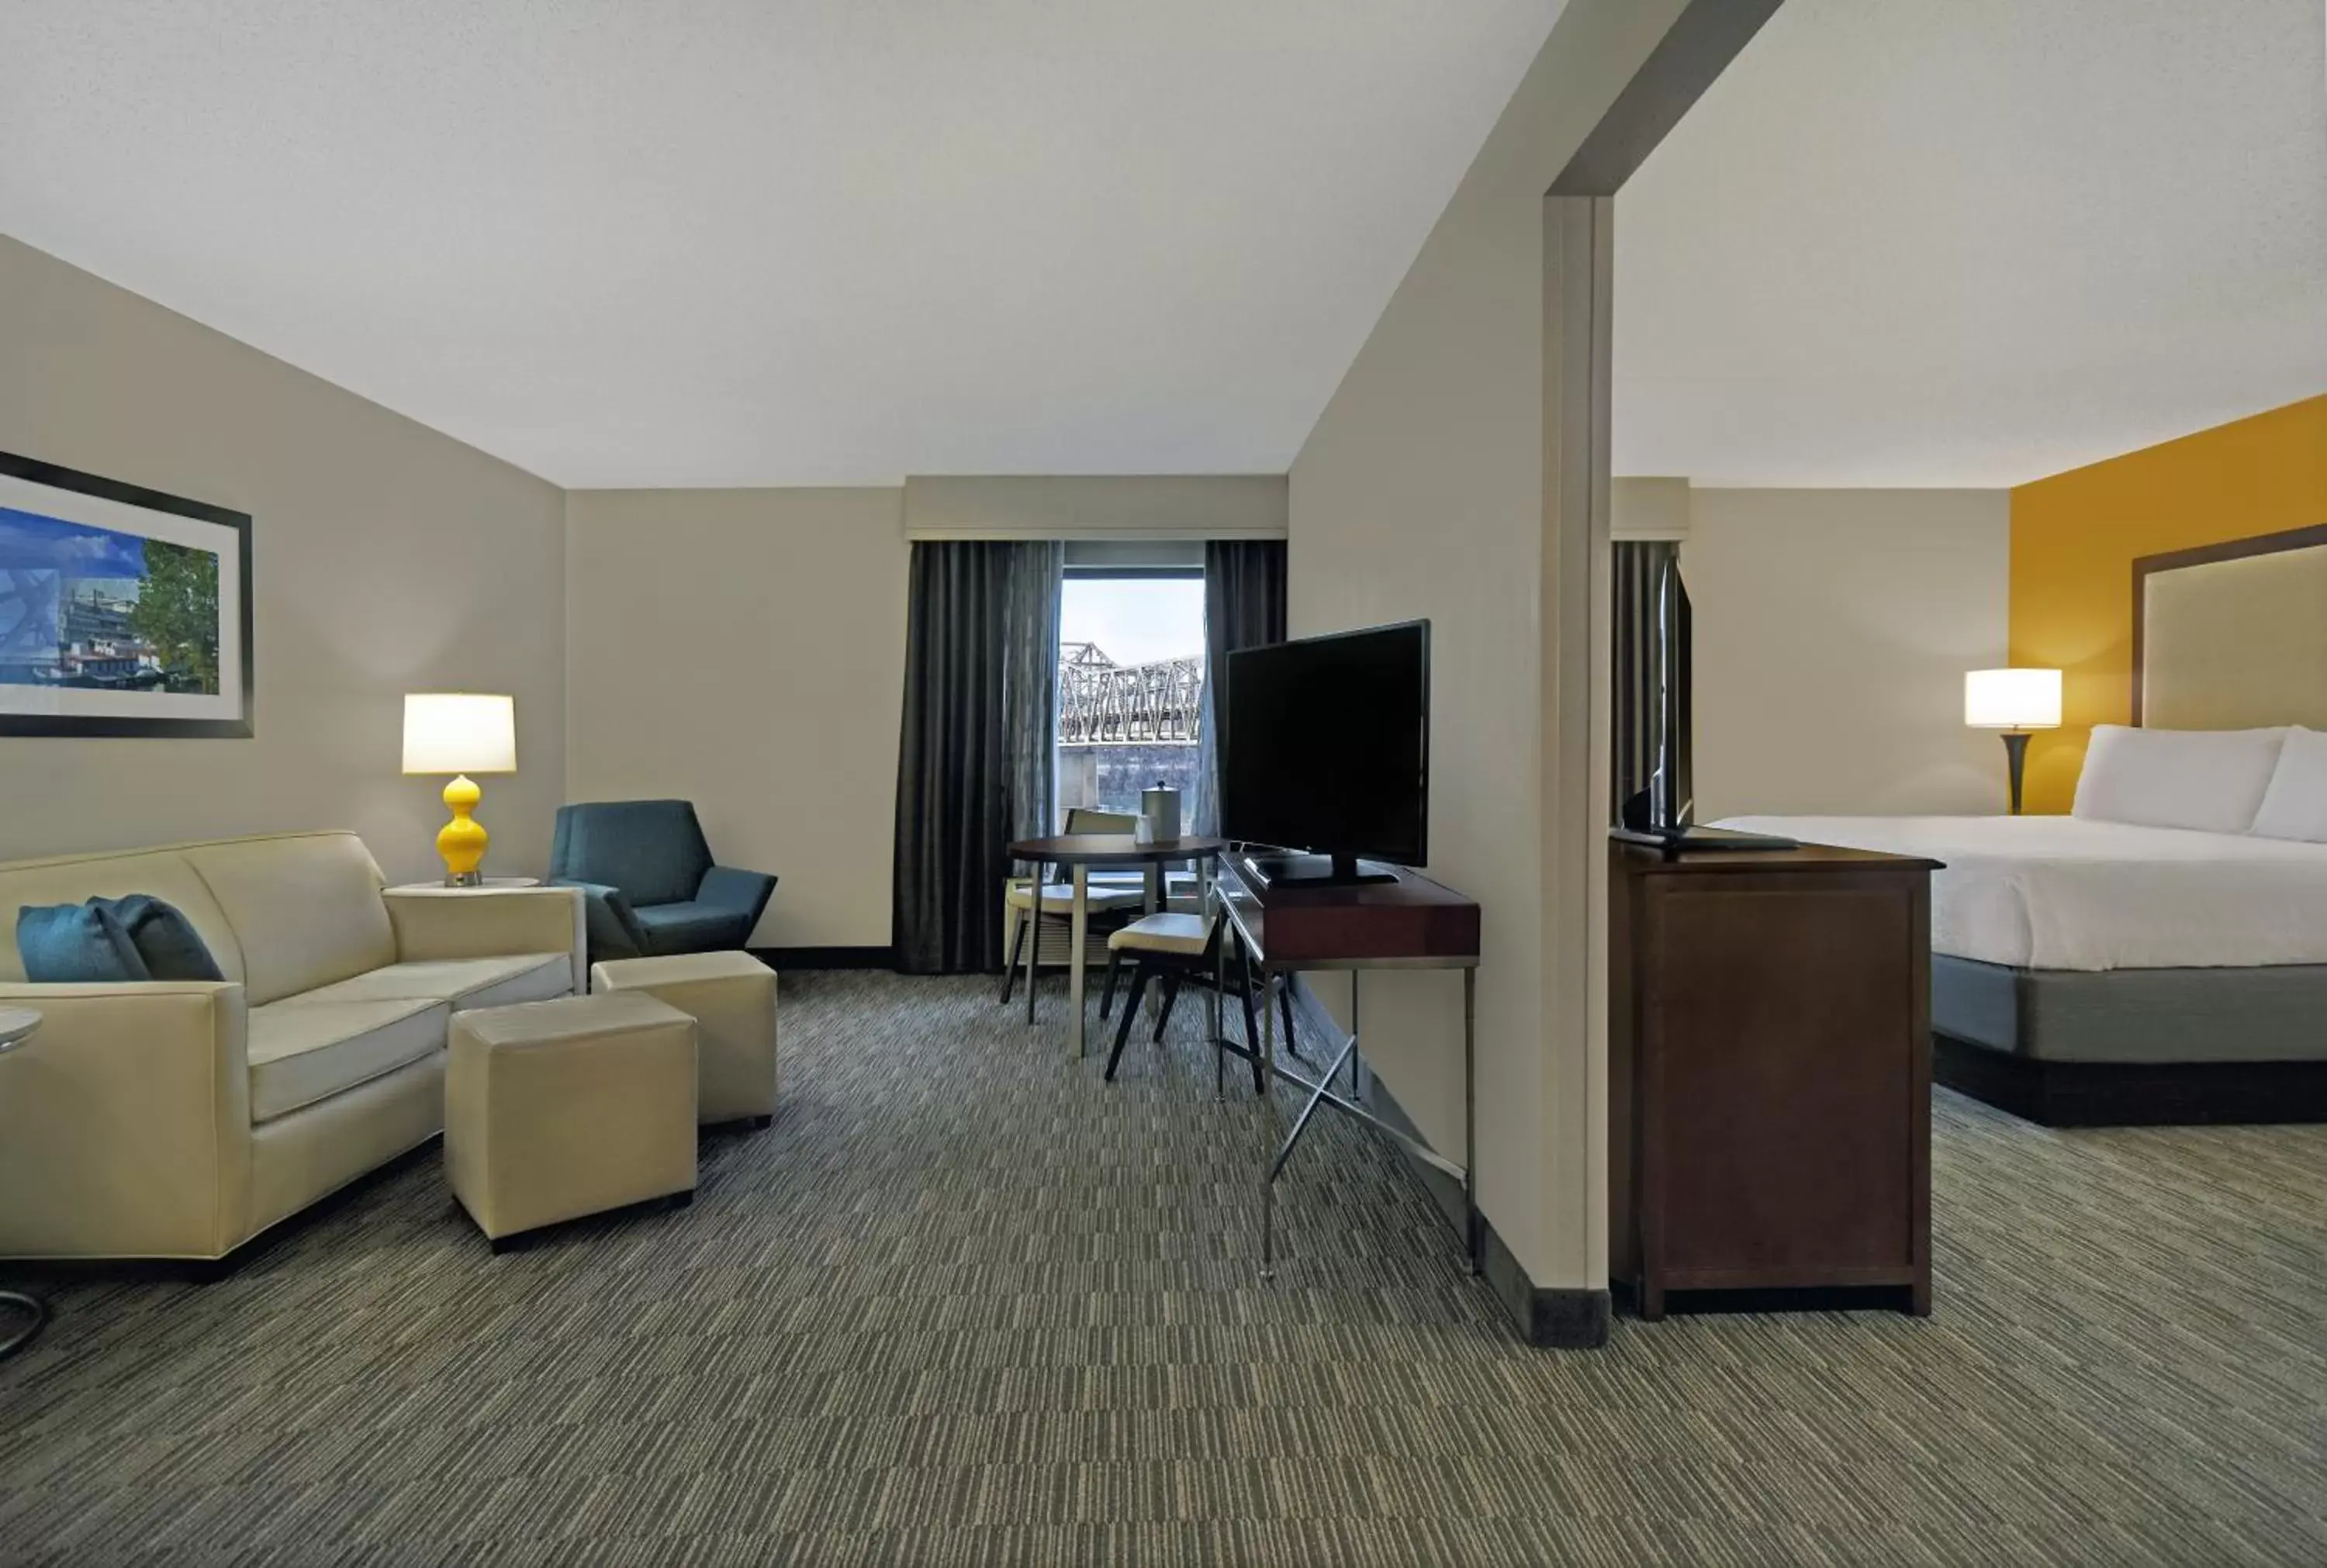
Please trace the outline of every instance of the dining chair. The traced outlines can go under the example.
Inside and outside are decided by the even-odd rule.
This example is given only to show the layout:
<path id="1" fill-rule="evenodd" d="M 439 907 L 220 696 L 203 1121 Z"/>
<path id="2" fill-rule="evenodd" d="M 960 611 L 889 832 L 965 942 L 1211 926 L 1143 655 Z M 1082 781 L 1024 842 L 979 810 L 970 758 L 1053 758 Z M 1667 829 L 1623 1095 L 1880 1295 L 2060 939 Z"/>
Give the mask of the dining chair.
<path id="1" fill-rule="evenodd" d="M 1147 985 L 1153 980 L 1162 983 L 1161 1003 L 1151 1038 L 1160 1044 L 1182 985 L 1190 982 L 1208 987 L 1215 985 L 1220 945 L 1227 938 L 1228 922 L 1223 917 L 1164 910 L 1145 916 L 1115 931 L 1109 938 L 1109 961 L 1102 993 L 1100 1017 L 1104 1021 L 1110 1013 L 1121 966 L 1127 956 L 1134 966 L 1132 983 L 1104 1077 L 1112 1082 Z M 1247 1043 L 1242 1050 L 1225 1046 L 1249 1062 L 1257 1095 L 1266 1091 L 1254 998 L 1255 991 L 1249 957 L 1238 943 L 1238 975 L 1230 985 L 1242 1006 Z M 1296 1056 L 1289 983 L 1278 992 L 1287 1051 Z"/>
<path id="2" fill-rule="evenodd" d="M 1033 933 L 1038 962 L 1042 922 L 1071 925 L 1074 898 L 1070 882 L 1043 882 L 1038 892 L 1032 876 L 1005 879 L 1005 943 L 1008 955 L 999 1003 L 1009 1003 L 1029 933 Z M 1102 880 L 1102 873 L 1087 878 L 1087 910 L 1089 917 L 1116 917 L 1145 909 L 1145 896 L 1144 879 L 1127 885 L 1118 875 Z M 1077 807 L 1067 811 L 1063 831 L 1067 835 L 1132 834 L 1136 828 L 1137 816 Z"/>

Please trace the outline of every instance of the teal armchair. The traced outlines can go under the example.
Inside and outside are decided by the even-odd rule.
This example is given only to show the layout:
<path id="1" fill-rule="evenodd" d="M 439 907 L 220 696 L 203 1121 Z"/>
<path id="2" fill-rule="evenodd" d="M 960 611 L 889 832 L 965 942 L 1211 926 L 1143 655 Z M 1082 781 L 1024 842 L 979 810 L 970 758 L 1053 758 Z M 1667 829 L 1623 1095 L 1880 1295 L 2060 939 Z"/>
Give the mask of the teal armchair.
<path id="1" fill-rule="evenodd" d="M 551 884 L 578 888 L 584 893 L 590 961 L 743 947 L 776 887 L 778 877 L 715 864 L 691 804 L 681 799 L 569 804 L 557 811 L 550 868 Z"/>

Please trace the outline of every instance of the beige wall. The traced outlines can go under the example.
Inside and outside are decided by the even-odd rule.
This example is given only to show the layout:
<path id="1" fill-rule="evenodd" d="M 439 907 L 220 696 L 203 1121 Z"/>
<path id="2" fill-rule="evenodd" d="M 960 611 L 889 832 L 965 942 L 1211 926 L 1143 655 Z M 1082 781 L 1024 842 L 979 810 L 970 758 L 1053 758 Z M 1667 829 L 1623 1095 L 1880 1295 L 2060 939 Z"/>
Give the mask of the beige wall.
<path id="1" fill-rule="evenodd" d="M 0 859 L 304 827 L 359 830 L 393 880 L 442 873 L 433 848 L 442 781 L 400 776 L 401 694 L 451 686 L 515 694 L 520 771 L 486 779 L 481 818 L 494 833 L 488 871 L 538 873 L 546 865 L 554 807 L 564 797 L 563 502 L 556 488 L 38 251 L 0 237 L 0 449 L 248 512 L 253 516 L 257 737 L 245 741 L 0 739 Z"/>
<path id="2" fill-rule="evenodd" d="M 696 802 L 715 853 L 724 863 L 775 873 L 781 881 L 753 940 L 764 946 L 887 946 L 909 562 L 898 489 L 808 490 L 574 491 L 566 503 L 570 709 L 565 773 L 571 799 L 682 797 Z"/>
<path id="3" fill-rule="evenodd" d="M 1282 475 L 1096 475 L 1089 476 L 937 476 L 907 478 L 904 497 L 905 528 L 911 538 L 1158 539 L 1172 538 L 1283 538 L 1286 529 L 1287 481 Z"/>
<path id="4" fill-rule="evenodd" d="M 1962 725 L 1963 672 L 2005 663 L 2010 526 L 2008 491 L 1695 489 L 1681 561 L 1693 610 L 1696 794 L 1700 821 L 1738 813 L 1941 814 L 2000 812 L 2006 807 L 2002 748 L 1995 735 Z"/>
<path id="5" fill-rule="evenodd" d="M 1487 1218 L 1538 1287 L 1595 1288 L 1605 1283 L 1602 1076 L 1587 1042 L 1550 1038 L 1542 985 L 1544 669 L 1547 637 L 1540 610 L 1545 513 L 1544 191 L 1680 9 L 1677 0 L 1572 0 L 1296 458 L 1290 473 L 1290 618 L 1297 635 L 1420 616 L 1434 620 L 1432 873 L 1481 902 L 1485 951 L 1478 982 L 1478 1192 Z M 1461 1149 L 1460 983 L 1449 975 L 1381 975 L 1366 980 L 1363 1049 L 1378 1075 L 1436 1145 Z"/>
<path id="6" fill-rule="evenodd" d="M 1691 499 L 1690 481 L 1677 477 L 1624 477 L 1611 480 L 1610 529 L 1612 540 L 1684 539 L 1687 534 Z"/>

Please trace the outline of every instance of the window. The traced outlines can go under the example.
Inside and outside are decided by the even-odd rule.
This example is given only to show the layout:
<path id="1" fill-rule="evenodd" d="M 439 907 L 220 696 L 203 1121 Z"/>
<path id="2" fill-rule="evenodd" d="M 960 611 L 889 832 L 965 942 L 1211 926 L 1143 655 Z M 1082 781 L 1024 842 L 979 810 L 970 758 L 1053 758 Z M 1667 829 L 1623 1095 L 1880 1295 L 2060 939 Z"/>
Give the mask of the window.
<path id="1" fill-rule="evenodd" d="M 1057 761 L 1060 810 L 1083 807 L 1136 813 L 1142 791 L 1161 782 L 1182 791 L 1185 811 L 1195 782 L 1204 667 L 1204 586 L 1201 566 L 1078 565 L 1071 554 L 1061 590 L 1059 721 Z"/>

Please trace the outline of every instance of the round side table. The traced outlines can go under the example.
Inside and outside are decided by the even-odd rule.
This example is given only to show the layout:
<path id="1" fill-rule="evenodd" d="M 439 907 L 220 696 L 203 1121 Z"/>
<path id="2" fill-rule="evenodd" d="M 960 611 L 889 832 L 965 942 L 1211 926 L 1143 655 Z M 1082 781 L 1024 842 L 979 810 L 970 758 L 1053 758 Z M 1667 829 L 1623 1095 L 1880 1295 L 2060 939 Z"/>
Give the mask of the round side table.
<path id="1" fill-rule="evenodd" d="M 12 1354 L 35 1337 L 47 1321 L 47 1308 L 40 1299 L 20 1292 L 0 1290 L 0 1308 L 11 1309 L 27 1320 L 22 1326 L 0 1334 L 0 1358 Z M 25 1042 L 42 1023 L 42 1014 L 32 1009 L 0 1006 L 0 1055 L 4 1055 Z"/>

